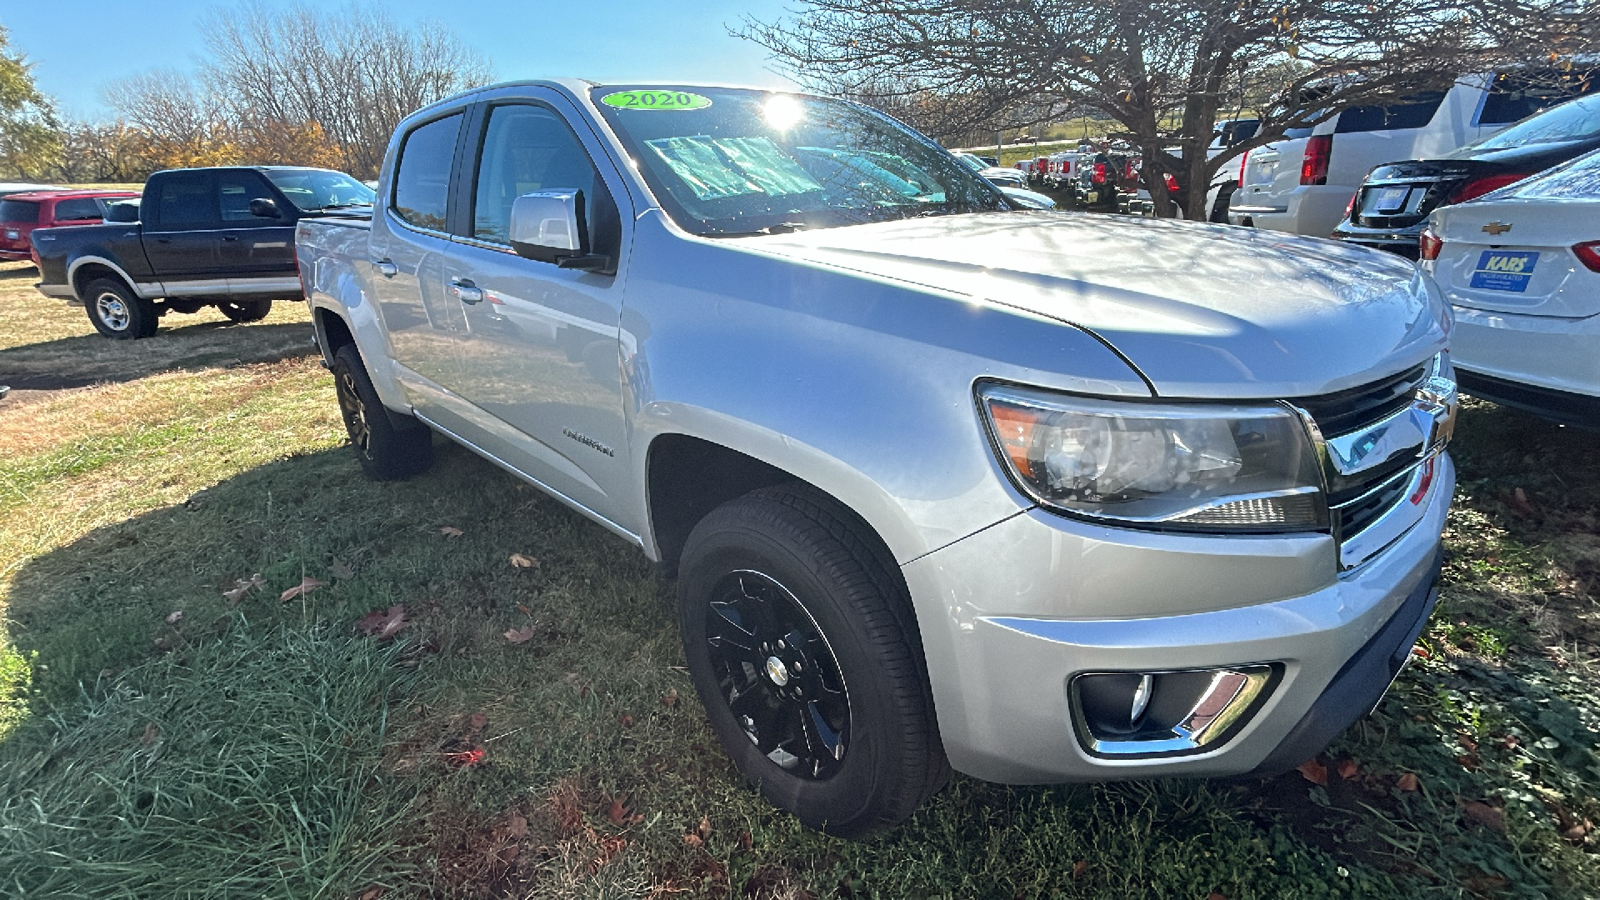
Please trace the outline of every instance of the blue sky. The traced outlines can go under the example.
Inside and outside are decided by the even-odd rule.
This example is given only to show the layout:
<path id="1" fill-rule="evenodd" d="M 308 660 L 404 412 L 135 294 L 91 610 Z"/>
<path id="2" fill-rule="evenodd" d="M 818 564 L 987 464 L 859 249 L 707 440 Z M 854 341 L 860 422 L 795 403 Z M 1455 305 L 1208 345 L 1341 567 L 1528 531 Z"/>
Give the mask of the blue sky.
<path id="1" fill-rule="evenodd" d="M 767 87 L 793 86 L 789 80 L 768 70 L 763 50 L 726 33 L 744 14 L 767 20 L 785 15 L 786 0 L 707 0 L 697 3 L 647 3 L 640 0 L 518 1 L 508 0 L 460 0 L 448 4 L 418 0 L 389 0 L 378 4 L 403 25 L 430 18 L 444 23 L 491 60 L 499 79 L 571 76 L 608 80 L 674 80 L 750 84 Z M 12 48 L 28 55 L 39 87 L 57 99 L 61 111 L 80 118 L 109 118 L 111 114 L 98 93 L 109 82 L 158 68 L 190 70 L 205 48 L 197 21 L 209 8 L 235 9 L 239 3 L 214 0 L 77 0 L 6 0 L 0 10 L 0 24 L 9 29 Z M 332 12 L 340 6 L 324 2 L 314 8 Z"/>

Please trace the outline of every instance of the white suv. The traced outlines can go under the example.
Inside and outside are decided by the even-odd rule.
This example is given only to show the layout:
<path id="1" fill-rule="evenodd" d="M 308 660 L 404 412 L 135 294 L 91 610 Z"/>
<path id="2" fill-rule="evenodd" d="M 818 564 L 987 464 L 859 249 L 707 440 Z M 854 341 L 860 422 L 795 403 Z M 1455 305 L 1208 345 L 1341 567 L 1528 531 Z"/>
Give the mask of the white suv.
<path id="1" fill-rule="evenodd" d="M 1409 102 L 1385 106 L 1353 106 L 1312 127 L 1290 130 L 1283 139 L 1251 151 L 1243 163 L 1238 190 L 1233 193 L 1228 209 L 1229 223 L 1315 236 L 1328 236 L 1343 218 L 1353 195 L 1371 168 L 1389 161 L 1442 156 L 1470 142 L 1489 136 L 1550 102 L 1528 87 L 1546 73 L 1524 70 L 1517 73 L 1477 74 L 1463 77 L 1446 91 L 1415 95 Z"/>

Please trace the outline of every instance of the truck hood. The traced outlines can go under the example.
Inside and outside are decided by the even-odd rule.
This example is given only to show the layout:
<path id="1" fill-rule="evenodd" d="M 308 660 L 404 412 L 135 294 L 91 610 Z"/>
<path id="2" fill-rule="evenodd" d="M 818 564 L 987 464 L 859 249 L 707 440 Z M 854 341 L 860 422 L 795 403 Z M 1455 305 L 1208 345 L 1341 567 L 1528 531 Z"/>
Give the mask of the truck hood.
<path id="1" fill-rule="evenodd" d="M 737 239 L 756 250 L 972 298 L 1071 324 L 1100 338 L 1130 362 L 1162 397 L 1255 398 L 1311 396 L 1367 383 L 1415 364 L 1444 348 L 1448 311 L 1433 288 L 1404 260 L 1368 249 L 1254 229 L 1062 212 L 1015 212 L 936 217 Z"/>

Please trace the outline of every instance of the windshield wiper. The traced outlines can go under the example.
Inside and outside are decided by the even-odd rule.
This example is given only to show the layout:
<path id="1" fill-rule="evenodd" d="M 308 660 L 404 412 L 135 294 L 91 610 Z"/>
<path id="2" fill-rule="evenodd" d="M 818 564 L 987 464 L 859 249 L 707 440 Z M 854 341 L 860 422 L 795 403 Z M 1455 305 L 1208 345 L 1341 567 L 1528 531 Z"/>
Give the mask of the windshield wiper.
<path id="1" fill-rule="evenodd" d="M 778 223 L 754 230 L 742 232 L 720 232 L 706 235 L 710 237 L 724 238 L 756 236 L 763 236 L 792 233 L 802 230 L 808 227 L 803 223 Z"/>

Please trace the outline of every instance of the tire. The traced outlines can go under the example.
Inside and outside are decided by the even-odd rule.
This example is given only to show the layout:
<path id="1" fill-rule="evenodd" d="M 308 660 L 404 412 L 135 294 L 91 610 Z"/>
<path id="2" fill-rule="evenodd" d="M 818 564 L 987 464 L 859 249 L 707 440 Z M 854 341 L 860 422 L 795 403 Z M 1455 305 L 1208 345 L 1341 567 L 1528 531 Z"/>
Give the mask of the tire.
<path id="1" fill-rule="evenodd" d="M 235 323 L 243 323 L 257 321 L 265 318 L 270 312 L 273 300 L 267 299 L 256 300 L 231 300 L 218 302 L 217 306 L 225 316 Z"/>
<path id="2" fill-rule="evenodd" d="M 99 333 L 111 339 L 124 340 L 150 337 L 156 333 L 159 323 L 159 315 L 153 301 L 136 296 L 125 284 L 113 278 L 101 278 L 90 281 L 85 287 L 83 298 L 89 319 Z"/>
<path id="3" fill-rule="evenodd" d="M 1237 187 L 1236 185 L 1224 185 L 1218 192 L 1208 219 L 1210 223 L 1228 224 L 1228 209 L 1231 202 L 1231 198 Z"/>
<path id="4" fill-rule="evenodd" d="M 372 479 L 382 481 L 403 479 L 424 472 L 432 462 L 431 431 L 410 417 L 395 414 L 383 406 L 371 382 L 359 353 L 353 344 L 347 344 L 336 350 L 332 367 L 341 414 L 363 470 Z"/>
<path id="5" fill-rule="evenodd" d="M 759 489 L 712 510 L 692 531 L 680 560 L 679 608 L 689 672 L 716 735 L 743 775 L 773 804 L 790 812 L 808 826 L 841 837 L 858 837 L 899 824 L 947 781 L 950 772 L 939 739 L 914 619 L 891 560 L 862 521 L 822 493 L 801 484 Z"/>

